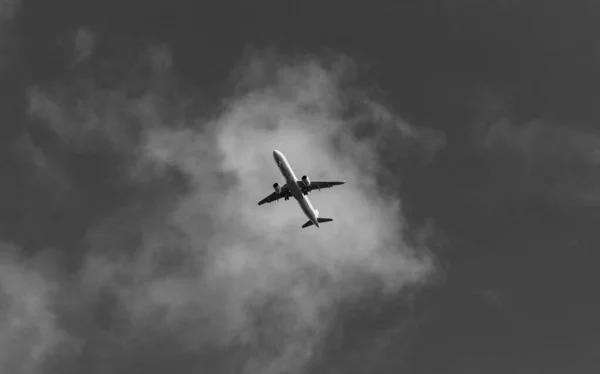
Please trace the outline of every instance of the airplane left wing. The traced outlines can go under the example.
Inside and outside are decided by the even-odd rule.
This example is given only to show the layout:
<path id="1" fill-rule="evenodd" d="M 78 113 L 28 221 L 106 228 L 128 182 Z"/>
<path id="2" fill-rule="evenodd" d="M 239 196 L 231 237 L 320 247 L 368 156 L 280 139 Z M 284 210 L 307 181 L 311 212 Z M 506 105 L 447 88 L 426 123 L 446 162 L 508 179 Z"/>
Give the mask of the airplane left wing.
<path id="1" fill-rule="evenodd" d="M 314 190 L 320 190 L 324 188 L 330 188 L 334 186 L 341 185 L 346 183 L 346 181 L 311 181 L 309 186 L 307 187 L 304 185 L 302 181 L 298 181 L 298 183 L 301 189 L 304 193 L 310 192 Z"/>
<path id="2" fill-rule="evenodd" d="M 275 201 L 277 201 L 281 198 L 289 199 L 290 196 L 291 198 L 291 193 L 286 184 L 282 188 L 280 193 L 274 192 L 262 200 L 258 203 L 259 206 L 264 204 L 267 203 L 271 203 Z"/>

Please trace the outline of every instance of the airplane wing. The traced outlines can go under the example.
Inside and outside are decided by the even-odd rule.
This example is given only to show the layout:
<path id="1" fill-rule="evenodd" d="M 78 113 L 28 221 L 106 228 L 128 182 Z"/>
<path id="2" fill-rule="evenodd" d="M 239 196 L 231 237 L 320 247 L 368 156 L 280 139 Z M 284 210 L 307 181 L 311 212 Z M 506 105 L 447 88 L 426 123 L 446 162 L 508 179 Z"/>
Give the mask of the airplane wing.
<path id="1" fill-rule="evenodd" d="M 291 198 L 291 193 L 287 185 L 287 184 L 281 187 L 281 193 L 277 194 L 277 192 L 274 192 L 262 200 L 258 203 L 259 206 L 264 204 L 267 203 L 271 203 L 275 201 L 277 201 L 281 198 L 286 198 L 287 200 L 290 196 Z"/>
<path id="2" fill-rule="evenodd" d="M 324 188 L 330 188 L 334 186 L 341 185 L 346 183 L 346 181 L 311 181 L 309 186 L 307 187 L 305 186 L 301 180 L 299 180 L 298 183 L 303 193 L 307 193 L 310 192 L 314 190 L 320 190 Z"/>

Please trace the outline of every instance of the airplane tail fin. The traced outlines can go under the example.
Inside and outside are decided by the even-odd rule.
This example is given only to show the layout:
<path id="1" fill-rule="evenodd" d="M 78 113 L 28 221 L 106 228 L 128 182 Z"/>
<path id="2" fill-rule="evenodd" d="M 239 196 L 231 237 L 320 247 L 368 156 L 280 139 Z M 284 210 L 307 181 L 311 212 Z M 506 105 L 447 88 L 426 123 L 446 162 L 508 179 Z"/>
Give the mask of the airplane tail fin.
<path id="1" fill-rule="evenodd" d="M 319 223 L 330 222 L 334 220 L 330 218 L 329 218 L 317 218 L 317 222 Z M 312 221 L 308 220 L 303 226 L 302 224 L 302 228 L 305 228 L 314 225 Z"/>

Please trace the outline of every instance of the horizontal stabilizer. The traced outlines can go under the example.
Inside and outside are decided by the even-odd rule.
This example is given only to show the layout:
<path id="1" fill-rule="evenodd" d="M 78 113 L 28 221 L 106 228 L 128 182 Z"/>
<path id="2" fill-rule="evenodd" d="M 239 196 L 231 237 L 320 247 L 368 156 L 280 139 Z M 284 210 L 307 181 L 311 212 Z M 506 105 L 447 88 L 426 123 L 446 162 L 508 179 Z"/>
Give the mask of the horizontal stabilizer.
<path id="1" fill-rule="evenodd" d="M 334 220 L 330 218 L 317 218 L 318 223 L 330 222 Z M 312 221 L 308 220 L 303 226 L 302 224 L 302 228 L 305 228 L 314 225 Z"/>

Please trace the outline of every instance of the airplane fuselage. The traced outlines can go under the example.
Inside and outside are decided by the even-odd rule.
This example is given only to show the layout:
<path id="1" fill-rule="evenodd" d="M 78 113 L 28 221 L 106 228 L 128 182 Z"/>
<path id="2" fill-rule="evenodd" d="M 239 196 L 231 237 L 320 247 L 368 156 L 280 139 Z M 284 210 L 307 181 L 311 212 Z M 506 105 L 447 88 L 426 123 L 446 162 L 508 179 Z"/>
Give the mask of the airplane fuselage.
<path id="1" fill-rule="evenodd" d="M 318 211 L 314 209 L 310 201 L 306 195 L 304 195 L 298 184 L 299 182 L 297 178 L 283 153 L 277 150 L 273 150 L 273 157 L 278 167 L 286 182 L 291 194 L 296 200 L 304 213 L 315 226 L 319 227 L 318 216 Z"/>

